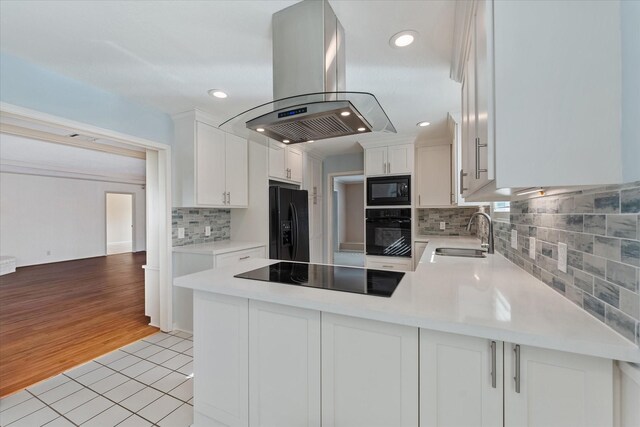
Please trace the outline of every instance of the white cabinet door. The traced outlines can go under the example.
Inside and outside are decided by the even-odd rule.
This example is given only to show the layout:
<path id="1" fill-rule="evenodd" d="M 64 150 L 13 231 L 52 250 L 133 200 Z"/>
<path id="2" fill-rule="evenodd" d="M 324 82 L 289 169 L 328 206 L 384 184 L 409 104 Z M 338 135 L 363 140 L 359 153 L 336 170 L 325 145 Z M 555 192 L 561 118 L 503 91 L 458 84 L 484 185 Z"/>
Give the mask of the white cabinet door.
<path id="1" fill-rule="evenodd" d="M 387 172 L 390 174 L 408 174 L 412 173 L 414 166 L 414 144 L 402 144 L 400 145 L 393 145 L 388 147 L 388 168 Z"/>
<path id="2" fill-rule="evenodd" d="M 502 426 L 503 382 L 503 343 L 485 339 L 420 329 L 420 427 L 436 427 L 441 426 L 462 427 L 475 426 L 479 427 Z"/>
<path id="3" fill-rule="evenodd" d="M 269 139 L 269 176 L 275 178 L 286 179 L 286 146 L 283 144 Z"/>
<path id="4" fill-rule="evenodd" d="M 302 160 L 303 156 L 301 151 L 297 149 L 290 147 L 286 147 L 286 167 L 289 171 L 289 175 L 288 179 L 295 182 L 302 183 L 303 173 Z"/>
<path id="5" fill-rule="evenodd" d="M 221 206 L 225 205 L 225 166 L 226 162 L 225 151 L 225 133 L 213 127 L 197 121 L 196 128 L 196 139 L 195 162 L 196 174 L 195 178 L 196 200 L 196 205 Z"/>
<path id="6" fill-rule="evenodd" d="M 417 183 L 418 207 L 443 206 L 447 206 L 451 205 L 452 195 L 451 156 L 451 145 L 422 147 L 418 148 L 418 158 Z"/>
<path id="7" fill-rule="evenodd" d="M 266 251 L 265 246 L 261 247 L 238 251 L 236 251 L 218 255 L 215 256 L 215 267 L 218 268 L 227 266 L 257 258 L 266 258 Z"/>
<path id="8" fill-rule="evenodd" d="M 370 148 L 365 150 L 365 172 L 366 176 L 383 175 L 387 173 L 387 147 L 379 147 L 375 148 Z"/>
<path id="9" fill-rule="evenodd" d="M 479 147 L 477 150 L 479 171 L 477 182 L 477 188 L 482 187 L 494 179 L 494 134 L 492 125 L 494 112 L 492 103 L 493 85 L 493 72 L 492 61 L 488 58 L 493 58 L 493 46 L 489 41 L 493 41 L 493 12 L 492 7 L 493 1 L 481 0 L 477 2 L 475 24 L 475 61 L 476 95 L 476 128 Z"/>
<path id="10" fill-rule="evenodd" d="M 248 425 L 248 300 L 246 299 L 195 291 L 194 296 L 194 411 L 214 420 L 222 425 L 233 427 Z"/>
<path id="11" fill-rule="evenodd" d="M 613 424 L 612 364 L 611 360 L 525 346 L 519 348 L 519 359 L 520 371 L 517 370 L 517 356 L 515 345 L 505 343 L 504 355 L 505 371 L 505 426 L 548 427 L 592 427 L 609 426 Z M 513 377 L 519 377 L 520 390 L 516 390 L 517 380 Z"/>
<path id="12" fill-rule="evenodd" d="M 255 427 L 321 426 L 320 349 L 320 312 L 251 300 L 249 304 L 249 399 L 250 405 L 249 412 L 250 426 Z"/>
<path id="13" fill-rule="evenodd" d="M 374 256 L 366 256 L 366 267 L 369 268 L 385 270 L 411 271 L 413 266 L 412 258 L 408 257 L 396 257 Z"/>
<path id="14" fill-rule="evenodd" d="M 226 144 L 225 148 L 226 154 L 226 190 L 228 194 L 228 205 L 232 207 L 246 207 L 248 204 L 248 144 L 247 140 L 231 134 L 226 134 Z"/>
<path id="15" fill-rule="evenodd" d="M 339 426 L 396 427 L 416 427 L 418 423 L 418 334 L 417 328 L 331 314 L 322 313 L 322 426 L 327 427 Z"/>

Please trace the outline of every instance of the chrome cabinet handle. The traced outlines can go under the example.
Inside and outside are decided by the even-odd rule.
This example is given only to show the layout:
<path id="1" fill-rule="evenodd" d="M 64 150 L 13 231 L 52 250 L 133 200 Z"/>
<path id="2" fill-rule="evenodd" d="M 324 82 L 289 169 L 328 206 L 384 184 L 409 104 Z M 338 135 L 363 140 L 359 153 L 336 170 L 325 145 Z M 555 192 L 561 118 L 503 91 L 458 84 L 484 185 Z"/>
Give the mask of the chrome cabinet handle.
<path id="1" fill-rule="evenodd" d="M 389 161 L 387 164 L 387 169 L 388 167 L 387 173 L 391 173 L 391 165 Z"/>
<path id="2" fill-rule="evenodd" d="M 460 174 L 459 172 L 460 177 L 459 178 L 460 194 L 462 195 L 468 188 L 464 187 L 464 185 L 463 181 L 464 177 L 468 175 L 466 172 L 465 174 L 463 169 L 460 169 Z"/>
<path id="3" fill-rule="evenodd" d="M 223 192 L 222 195 L 222 200 L 223 204 L 226 204 L 226 192 Z"/>
<path id="4" fill-rule="evenodd" d="M 421 206 L 421 196 L 419 193 L 419 199 L 418 206 Z"/>
<path id="5" fill-rule="evenodd" d="M 514 378 L 515 382 L 515 391 L 516 393 L 520 393 L 521 380 L 520 351 L 520 345 L 515 345 L 514 349 L 515 355 L 515 374 Z"/>
<path id="6" fill-rule="evenodd" d="M 252 256 L 248 255 L 247 256 L 241 257 L 239 259 L 240 261 L 248 259 Z"/>
<path id="7" fill-rule="evenodd" d="M 450 204 L 454 205 L 453 204 L 455 203 L 455 197 L 454 193 L 450 193 Z"/>
<path id="8" fill-rule="evenodd" d="M 227 192 L 227 204 L 230 204 L 230 192 Z"/>
<path id="9" fill-rule="evenodd" d="M 480 179 L 480 173 L 483 172 L 487 172 L 487 169 L 480 169 L 480 148 L 483 148 L 487 147 L 487 144 L 480 144 L 480 138 L 476 136 L 475 143 L 475 175 L 476 179 Z"/>
<path id="10" fill-rule="evenodd" d="M 491 378 L 492 388 L 496 388 L 497 386 L 497 381 L 496 360 L 496 341 L 491 341 L 490 345 L 491 351 Z"/>
<path id="11" fill-rule="evenodd" d="M 384 265 L 381 267 L 386 268 L 394 268 L 394 266 L 392 265 Z"/>

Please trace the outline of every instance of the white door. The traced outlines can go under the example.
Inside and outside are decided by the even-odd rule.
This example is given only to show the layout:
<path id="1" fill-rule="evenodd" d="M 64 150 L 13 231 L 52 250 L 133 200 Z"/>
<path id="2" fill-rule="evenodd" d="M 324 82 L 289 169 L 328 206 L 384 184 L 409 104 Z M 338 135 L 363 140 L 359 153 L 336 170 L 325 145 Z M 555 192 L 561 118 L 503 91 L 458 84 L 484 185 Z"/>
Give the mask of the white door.
<path id="1" fill-rule="evenodd" d="M 248 427 L 248 300 L 246 299 L 195 291 L 194 296 L 194 411 L 214 420 L 222 425 L 233 427 Z"/>
<path id="2" fill-rule="evenodd" d="M 250 300 L 249 307 L 249 398 L 250 406 L 249 410 L 250 426 L 255 427 L 277 427 L 320 426 L 320 403 L 320 312 L 258 301 Z"/>
<path id="3" fill-rule="evenodd" d="M 106 193 L 106 255 L 134 252 L 133 243 L 134 239 L 133 194 L 113 193 Z"/>
<path id="4" fill-rule="evenodd" d="M 418 332 L 417 328 L 326 313 L 322 313 L 322 423 L 323 427 L 343 426 L 390 427 L 416 427 L 418 423 Z"/>
<path id="5" fill-rule="evenodd" d="M 196 140 L 195 161 L 196 172 L 195 176 L 196 200 L 196 205 L 213 206 L 221 206 L 225 205 L 226 195 L 225 178 L 226 180 L 225 169 L 226 164 L 225 151 L 225 133 L 213 127 L 197 121 L 196 128 Z"/>
<path id="6" fill-rule="evenodd" d="M 475 24 L 475 55 L 476 65 L 475 70 L 476 82 L 477 134 L 479 146 L 478 153 L 478 163 L 480 169 L 487 172 L 479 172 L 478 187 L 482 187 L 494 178 L 494 157 L 493 153 L 494 145 L 493 126 L 490 125 L 493 121 L 493 109 L 491 104 L 493 91 L 493 71 L 491 58 L 493 58 L 492 34 L 493 18 L 492 1 L 482 0 L 477 2 Z"/>
<path id="7" fill-rule="evenodd" d="M 388 147 L 388 173 L 393 174 L 409 174 L 413 171 L 414 165 L 414 144 L 402 144 L 400 145 L 393 145 Z"/>
<path id="8" fill-rule="evenodd" d="M 286 156 L 285 158 L 286 147 L 285 145 L 276 141 L 269 140 L 269 176 L 275 178 L 286 179 Z"/>
<path id="9" fill-rule="evenodd" d="M 365 172 L 366 176 L 383 175 L 387 173 L 387 147 L 380 147 L 376 148 L 370 148 L 365 150 Z"/>
<path id="10" fill-rule="evenodd" d="M 302 182 L 302 174 L 303 170 L 302 163 L 302 152 L 299 150 L 291 147 L 287 147 L 286 153 L 287 159 L 286 164 L 289 171 L 289 180 L 294 181 L 300 183 Z"/>
<path id="11" fill-rule="evenodd" d="M 436 427 L 440 426 L 461 427 L 502 426 L 503 380 L 503 343 L 485 339 L 420 329 L 420 427 Z"/>
<path id="12" fill-rule="evenodd" d="M 226 167 L 226 190 L 228 194 L 228 201 L 230 206 L 234 206 L 243 207 L 248 205 L 248 144 L 247 140 L 231 134 L 226 134 Z"/>
<path id="13" fill-rule="evenodd" d="M 451 145 L 442 145 L 438 146 L 420 147 L 418 150 L 418 170 L 416 171 L 417 181 L 418 207 L 441 206 L 447 206 L 451 205 L 452 194 L 451 169 Z"/>
<path id="14" fill-rule="evenodd" d="M 517 369 L 518 361 L 516 345 L 505 343 L 504 355 L 505 389 L 504 398 L 506 427 L 594 427 L 609 426 L 613 425 L 612 364 L 611 360 L 525 346 L 519 346 L 519 370 Z"/>

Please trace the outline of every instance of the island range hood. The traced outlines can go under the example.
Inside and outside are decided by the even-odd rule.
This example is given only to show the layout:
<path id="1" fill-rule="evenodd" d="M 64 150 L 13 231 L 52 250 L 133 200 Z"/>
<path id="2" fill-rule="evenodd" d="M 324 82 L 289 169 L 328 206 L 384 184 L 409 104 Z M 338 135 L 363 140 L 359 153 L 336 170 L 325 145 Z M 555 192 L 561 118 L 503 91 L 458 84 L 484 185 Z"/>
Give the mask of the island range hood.
<path id="1" fill-rule="evenodd" d="M 248 110 L 223 123 L 220 128 L 237 134 L 240 126 L 286 144 L 292 144 L 373 132 L 397 132 L 374 95 L 366 92 L 347 92 L 345 86 L 345 43 L 344 30 L 327 0 L 303 0 L 272 15 L 273 39 L 273 101 Z"/>

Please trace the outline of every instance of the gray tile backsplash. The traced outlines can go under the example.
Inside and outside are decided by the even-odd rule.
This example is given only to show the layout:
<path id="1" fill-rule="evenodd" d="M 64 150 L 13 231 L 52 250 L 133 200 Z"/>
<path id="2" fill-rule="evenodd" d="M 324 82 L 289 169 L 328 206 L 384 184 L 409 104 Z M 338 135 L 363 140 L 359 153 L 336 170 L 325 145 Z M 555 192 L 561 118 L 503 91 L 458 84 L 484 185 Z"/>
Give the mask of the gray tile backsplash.
<path id="1" fill-rule="evenodd" d="M 183 208 L 172 208 L 172 240 L 173 246 L 183 246 L 192 244 L 205 243 L 230 239 L 230 210 L 226 209 Z M 185 237 L 181 239 L 178 238 L 178 228 L 185 228 Z M 205 226 L 211 226 L 211 236 L 205 236 Z"/>
<path id="2" fill-rule="evenodd" d="M 480 224 L 480 235 L 484 236 L 488 235 L 488 228 L 486 223 L 483 219 L 477 218 L 474 223 L 470 231 L 466 230 L 467 223 L 473 214 L 479 210 L 479 207 L 453 207 L 451 208 L 430 208 L 417 210 L 418 224 L 418 233 L 422 235 L 468 236 L 477 235 L 476 228 L 479 220 Z M 445 230 L 440 230 L 440 222 L 445 222 Z M 489 213 L 489 206 L 481 207 L 485 212 Z"/>
<path id="3" fill-rule="evenodd" d="M 640 346 L 640 181 L 617 186 L 610 186 L 558 195 L 535 198 L 511 203 L 509 215 L 494 215 L 496 249 L 507 258 L 557 291 L 598 319 Z M 567 273 L 557 269 L 558 243 L 564 243 L 568 245 Z M 529 237 L 536 238 L 536 249 L 535 260 L 529 257 Z M 518 249 L 510 247 L 510 233 L 514 228 L 518 233 Z"/>

